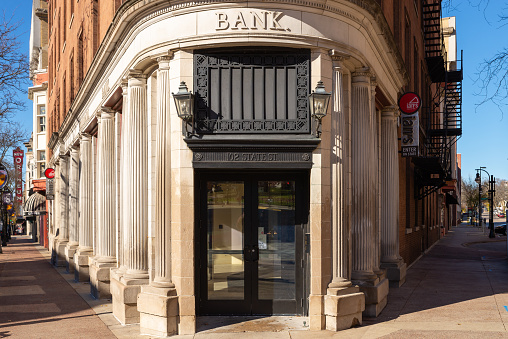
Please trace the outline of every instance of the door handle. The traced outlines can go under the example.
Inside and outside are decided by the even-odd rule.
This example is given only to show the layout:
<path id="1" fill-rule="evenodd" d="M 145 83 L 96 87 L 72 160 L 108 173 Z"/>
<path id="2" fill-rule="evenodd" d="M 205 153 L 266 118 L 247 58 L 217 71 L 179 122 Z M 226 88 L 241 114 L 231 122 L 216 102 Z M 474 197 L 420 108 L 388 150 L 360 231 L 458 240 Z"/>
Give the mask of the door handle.
<path id="1" fill-rule="evenodd" d="M 245 246 L 244 249 L 244 261 L 247 262 L 257 262 L 259 259 L 259 247 L 257 246 Z"/>

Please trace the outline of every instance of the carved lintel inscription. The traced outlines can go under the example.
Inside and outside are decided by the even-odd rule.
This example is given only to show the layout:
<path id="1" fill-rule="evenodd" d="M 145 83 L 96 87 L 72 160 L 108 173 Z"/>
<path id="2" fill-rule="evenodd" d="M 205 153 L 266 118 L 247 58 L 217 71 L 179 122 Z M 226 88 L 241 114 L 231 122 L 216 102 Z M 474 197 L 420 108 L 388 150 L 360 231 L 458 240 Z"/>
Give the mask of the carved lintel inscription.
<path id="1" fill-rule="evenodd" d="M 226 167 L 230 166 L 234 167 L 251 166 L 257 167 L 268 166 L 276 166 L 283 165 L 291 167 L 292 165 L 305 164 L 305 168 L 312 165 L 311 157 L 311 153 L 305 152 L 261 151 L 234 151 L 222 151 L 212 152 L 214 151 L 195 152 L 193 158 L 194 166 L 202 167 L 206 164 L 212 167 Z"/>
<path id="2" fill-rule="evenodd" d="M 277 161 L 277 153 L 269 153 L 263 152 L 259 153 L 255 152 L 229 152 L 228 151 L 227 156 L 228 161 L 237 161 L 252 162 L 250 161 L 256 162 L 273 161 Z"/>
<path id="3" fill-rule="evenodd" d="M 252 11 L 222 12 L 216 12 L 216 24 L 215 31 L 234 30 L 260 30 L 289 31 L 289 28 L 282 26 L 280 22 L 284 15 L 282 12 L 262 11 L 256 11 L 252 10 Z"/>

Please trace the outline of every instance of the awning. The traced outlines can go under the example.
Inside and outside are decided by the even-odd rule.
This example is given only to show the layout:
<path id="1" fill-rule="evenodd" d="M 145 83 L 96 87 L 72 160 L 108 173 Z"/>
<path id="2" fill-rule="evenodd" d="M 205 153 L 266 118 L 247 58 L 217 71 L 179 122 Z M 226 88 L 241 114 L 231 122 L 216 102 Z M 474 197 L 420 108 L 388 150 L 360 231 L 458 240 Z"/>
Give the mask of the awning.
<path id="1" fill-rule="evenodd" d="M 459 203 L 457 199 L 454 195 L 447 193 L 446 196 L 446 204 L 448 205 L 452 204 L 456 204 L 458 205 Z"/>
<path id="2" fill-rule="evenodd" d="M 26 201 L 24 207 L 24 216 L 27 217 L 31 217 L 45 214 L 46 212 L 46 203 L 45 205 L 46 200 L 45 196 L 37 192 L 36 192 L 30 196 L 29 197 Z"/>

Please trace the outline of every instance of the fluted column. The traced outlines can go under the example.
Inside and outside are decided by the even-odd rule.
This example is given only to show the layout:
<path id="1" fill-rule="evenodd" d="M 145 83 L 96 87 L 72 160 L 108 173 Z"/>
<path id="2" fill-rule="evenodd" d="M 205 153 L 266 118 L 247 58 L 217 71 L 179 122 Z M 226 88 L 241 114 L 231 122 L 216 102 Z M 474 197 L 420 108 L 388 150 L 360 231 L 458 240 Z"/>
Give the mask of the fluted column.
<path id="1" fill-rule="evenodd" d="M 60 171 L 60 175 L 58 179 L 60 181 L 59 186 L 59 193 L 60 216 L 59 214 L 60 221 L 59 225 L 60 227 L 60 231 L 59 240 L 68 242 L 69 238 L 69 201 L 68 197 L 69 191 L 69 156 L 60 156 Z"/>
<path id="2" fill-rule="evenodd" d="M 375 144 L 372 132 L 372 126 L 374 118 L 370 98 L 370 75 L 367 69 L 362 69 L 352 74 L 352 91 L 351 95 L 352 105 L 351 142 L 352 152 L 351 156 L 352 168 L 351 178 L 352 182 L 352 251 L 353 255 L 352 266 L 352 280 L 368 280 L 376 277 L 373 271 L 374 265 L 374 227 L 376 218 L 374 208 L 376 190 L 372 167 Z"/>
<path id="3" fill-rule="evenodd" d="M 79 184 L 79 208 L 80 212 L 79 217 L 79 252 L 93 252 L 93 238 L 92 234 L 93 226 L 93 202 L 92 197 L 93 191 L 92 170 L 92 137 L 88 134 L 82 133 L 80 137 L 81 168 Z"/>
<path id="4" fill-rule="evenodd" d="M 153 284 L 155 286 L 172 288 L 174 285 L 171 280 L 171 203 L 169 191 L 171 193 L 171 137 L 170 114 L 170 91 L 169 87 L 170 81 L 169 77 L 170 63 L 171 56 L 165 56 L 157 59 L 159 66 L 157 74 L 157 121 L 155 165 L 156 177 L 155 226 L 155 274 Z"/>
<path id="5" fill-rule="evenodd" d="M 69 167 L 68 196 L 68 230 L 69 240 L 65 248 L 66 264 L 67 272 L 72 273 L 75 269 L 74 255 L 79 244 L 78 241 L 78 229 L 79 215 L 78 205 L 79 183 L 79 148 L 74 146 L 70 148 Z"/>
<path id="6" fill-rule="evenodd" d="M 97 173 L 97 231 L 96 260 L 99 262 L 116 262 L 116 240 L 115 219 L 116 215 L 115 211 L 116 201 L 115 144 L 115 124 L 114 122 L 115 112 L 111 109 L 104 107 L 99 114 L 98 145 L 97 156 L 98 160 Z"/>
<path id="7" fill-rule="evenodd" d="M 80 156 L 81 168 L 79 178 L 79 245 L 74 255 L 75 275 L 75 281 L 89 281 L 89 258 L 93 253 L 93 191 L 93 183 L 92 138 L 89 134 L 83 133 L 80 136 Z"/>
<path id="8" fill-rule="evenodd" d="M 346 160 L 346 130 L 345 126 L 346 120 L 346 112 L 344 111 L 343 80 L 342 68 L 338 66 L 333 68 L 332 110 L 331 115 L 332 155 L 331 159 L 332 177 L 332 223 L 333 245 L 333 279 L 329 287 L 332 288 L 347 287 L 352 285 L 349 279 L 349 227 L 346 221 L 346 211 L 347 207 L 346 200 L 347 192 L 345 186 L 346 182 L 345 177 L 347 175 Z"/>
<path id="9" fill-rule="evenodd" d="M 127 190 L 123 185 L 124 191 L 122 195 L 124 202 L 125 227 L 126 235 L 124 247 L 124 259 L 126 267 L 124 279 L 148 279 L 148 219 L 147 212 L 148 198 L 147 194 L 148 188 L 147 175 L 148 153 L 147 118 L 147 101 L 146 78 L 140 71 L 130 70 L 128 82 L 129 107 L 123 118 L 127 127 L 128 135 L 122 163 L 122 170 L 124 171 L 124 181 L 127 179 L 125 175 L 129 175 L 129 186 Z"/>
<path id="10" fill-rule="evenodd" d="M 379 275 L 384 273 L 379 267 L 380 263 L 380 200 L 380 189 L 379 158 L 379 124 L 375 101 L 377 82 L 375 77 L 371 77 L 371 82 L 370 86 L 371 92 L 371 118 L 372 116 L 371 125 L 371 133 L 374 145 L 372 152 L 371 162 L 372 166 L 370 166 L 372 179 L 375 184 L 375 197 L 373 201 L 373 212 L 375 216 L 374 231 L 374 238 L 373 267 L 374 273 Z"/>
<path id="11" fill-rule="evenodd" d="M 399 177 L 398 154 L 397 115 L 397 109 L 394 105 L 382 110 L 382 120 L 381 147 L 382 155 L 381 160 L 382 190 L 381 190 L 383 206 L 381 214 L 381 261 L 384 263 L 394 263 L 400 261 L 399 249 L 398 220 L 399 198 Z"/>
<path id="12" fill-rule="evenodd" d="M 79 169 L 80 165 L 79 154 L 79 147 L 72 147 L 70 151 L 69 192 L 69 243 L 68 245 L 72 246 L 76 246 L 80 243 L 78 242 L 79 236 L 78 232 L 79 214 L 78 206 L 79 184 Z"/>

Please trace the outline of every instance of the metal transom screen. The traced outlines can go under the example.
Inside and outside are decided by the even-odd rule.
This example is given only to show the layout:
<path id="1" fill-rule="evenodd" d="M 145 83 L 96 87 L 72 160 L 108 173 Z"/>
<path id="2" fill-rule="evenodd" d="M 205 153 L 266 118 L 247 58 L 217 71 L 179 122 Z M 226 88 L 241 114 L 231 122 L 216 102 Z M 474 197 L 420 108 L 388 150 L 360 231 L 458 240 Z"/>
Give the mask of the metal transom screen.
<path id="1" fill-rule="evenodd" d="M 299 50 L 265 53 L 259 50 L 255 50 L 242 53 L 204 52 L 194 54 L 194 85 L 196 100 L 195 132 L 199 134 L 246 133 L 284 133 L 301 134 L 310 132 L 310 121 L 308 109 L 308 101 L 310 74 L 310 52 Z"/>

